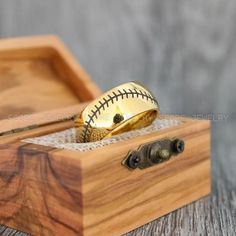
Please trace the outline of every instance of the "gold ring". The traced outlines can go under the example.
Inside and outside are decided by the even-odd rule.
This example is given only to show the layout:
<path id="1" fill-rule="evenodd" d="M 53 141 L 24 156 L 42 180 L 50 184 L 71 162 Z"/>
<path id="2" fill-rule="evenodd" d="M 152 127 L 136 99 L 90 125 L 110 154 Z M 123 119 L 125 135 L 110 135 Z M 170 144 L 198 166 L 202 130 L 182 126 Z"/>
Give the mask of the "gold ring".
<path id="1" fill-rule="evenodd" d="M 77 142 L 92 142 L 96 141 L 129 131 L 145 127 L 151 124 L 156 118 L 159 115 L 160 111 L 158 103 L 152 93 L 139 83 L 135 82 L 130 82 L 121 85 L 110 90 L 89 104 L 75 119 Z"/>

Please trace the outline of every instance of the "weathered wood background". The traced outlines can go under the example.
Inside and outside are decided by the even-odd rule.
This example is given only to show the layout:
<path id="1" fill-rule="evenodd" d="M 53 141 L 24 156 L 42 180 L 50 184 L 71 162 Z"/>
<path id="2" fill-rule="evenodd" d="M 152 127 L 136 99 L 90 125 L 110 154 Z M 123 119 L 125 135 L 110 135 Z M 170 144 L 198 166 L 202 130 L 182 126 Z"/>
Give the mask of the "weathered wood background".
<path id="1" fill-rule="evenodd" d="M 236 25 L 236 0 L 197 0 L 145 0 L 92 0 L 88 1 L 76 0 L 67 1 L 61 0 L 43 0 L 39 1 L 25 0 L 0 1 L 0 37 L 10 37 L 23 35 L 44 34 L 57 34 L 63 39 L 100 87 L 105 90 L 123 82 L 131 80 L 141 81 L 153 90 L 161 105 L 162 113 L 175 113 L 209 118 L 213 119 L 212 158 L 212 195 L 140 228 L 126 235 L 128 236 L 141 235 L 236 235 L 236 148 L 235 144 L 236 134 Z M 16 231 L 0 226 L 1 235 L 24 235 Z"/>

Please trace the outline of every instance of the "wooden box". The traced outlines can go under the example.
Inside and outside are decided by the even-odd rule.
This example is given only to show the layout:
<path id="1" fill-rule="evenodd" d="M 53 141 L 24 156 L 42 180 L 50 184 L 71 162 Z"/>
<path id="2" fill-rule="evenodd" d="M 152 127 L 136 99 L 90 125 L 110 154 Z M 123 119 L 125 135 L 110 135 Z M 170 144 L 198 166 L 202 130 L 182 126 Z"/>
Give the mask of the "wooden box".
<path id="1" fill-rule="evenodd" d="M 72 117 L 77 113 L 90 101 L 97 97 L 101 92 L 57 38 L 53 36 L 34 37 L 4 40 L 0 40 L 0 223 L 34 235 L 52 236 L 61 235 L 74 236 L 121 235 L 202 197 L 210 193 L 210 122 L 205 120 L 198 120 L 181 117 L 173 117 L 182 122 L 177 126 L 169 128 L 85 152 L 72 151 L 26 143 L 21 140 L 30 137 L 34 137 L 65 129 L 73 126 Z M 160 140 L 167 137 L 172 138 L 177 137 L 185 140 L 185 151 L 177 157 L 161 164 L 144 169 L 130 170 L 121 164 L 128 152 L 137 148 L 141 145 L 151 141 Z"/>

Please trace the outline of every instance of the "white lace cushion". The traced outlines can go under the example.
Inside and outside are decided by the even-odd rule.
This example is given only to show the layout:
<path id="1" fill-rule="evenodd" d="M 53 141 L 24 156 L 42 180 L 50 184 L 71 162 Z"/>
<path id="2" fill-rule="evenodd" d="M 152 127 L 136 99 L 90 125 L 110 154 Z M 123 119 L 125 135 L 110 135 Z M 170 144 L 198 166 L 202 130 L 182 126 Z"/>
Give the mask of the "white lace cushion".
<path id="1" fill-rule="evenodd" d="M 131 139 L 135 137 L 154 132 L 167 128 L 179 125 L 181 122 L 177 120 L 169 119 L 161 119 L 163 120 L 156 119 L 150 126 L 140 129 L 128 132 L 106 139 L 99 141 L 88 143 L 76 143 L 76 133 L 74 128 L 68 129 L 63 131 L 50 134 L 38 137 L 31 138 L 23 140 L 24 142 L 41 145 L 62 149 L 79 151 L 82 152 L 92 150 L 97 148 L 124 140 Z"/>

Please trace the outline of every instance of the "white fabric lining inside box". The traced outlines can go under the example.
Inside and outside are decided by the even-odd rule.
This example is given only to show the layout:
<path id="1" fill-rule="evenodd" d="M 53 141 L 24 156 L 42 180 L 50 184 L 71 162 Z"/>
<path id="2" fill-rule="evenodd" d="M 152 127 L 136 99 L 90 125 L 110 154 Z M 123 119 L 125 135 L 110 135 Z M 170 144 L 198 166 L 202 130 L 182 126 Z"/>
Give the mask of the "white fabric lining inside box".
<path id="1" fill-rule="evenodd" d="M 82 151 L 81 152 L 93 150 L 99 147 L 119 142 L 120 141 L 131 139 L 138 136 L 149 134 L 154 132 L 181 124 L 181 121 L 172 119 L 161 119 L 163 120 L 156 119 L 152 124 L 147 127 L 140 129 L 132 131 L 127 132 L 119 135 L 114 136 L 110 138 L 94 142 L 88 143 L 76 143 L 76 133 L 74 128 L 38 137 L 31 138 L 23 140 L 25 142 L 35 144 L 57 148 L 62 149 L 78 151 Z"/>

